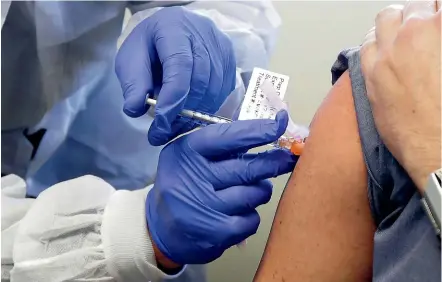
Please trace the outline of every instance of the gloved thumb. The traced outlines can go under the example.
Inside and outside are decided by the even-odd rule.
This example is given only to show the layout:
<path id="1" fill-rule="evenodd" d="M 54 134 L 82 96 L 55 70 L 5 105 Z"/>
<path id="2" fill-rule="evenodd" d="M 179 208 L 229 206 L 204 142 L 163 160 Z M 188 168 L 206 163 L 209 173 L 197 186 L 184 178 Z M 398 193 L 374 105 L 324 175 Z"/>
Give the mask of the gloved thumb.
<path id="1" fill-rule="evenodd" d="M 227 249 L 242 242 L 248 238 L 256 233 L 258 228 L 260 224 L 260 216 L 256 210 L 252 210 L 251 212 L 245 214 L 234 216 L 230 216 L 229 219 L 230 223 L 225 229 L 226 240 L 223 241 L 222 248 Z"/>
<path id="2" fill-rule="evenodd" d="M 277 140 L 286 130 L 289 118 L 288 113 L 284 110 L 277 113 L 275 120 L 269 119 L 259 119 L 235 121 L 229 124 L 221 124 L 211 125 L 189 136 L 189 143 L 194 150 L 203 156 L 209 158 L 248 151 L 253 148 L 268 144 Z M 203 140 L 211 140 L 209 143 Z"/>
<path id="3" fill-rule="evenodd" d="M 153 93 L 153 88 L 152 65 L 151 61 L 153 57 L 154 49 L 147 37 L 150 36 L 148 31 L 143 27 L 144 23 L 138 24 L 122 44 L 117 54 L 115 64 L 115 71 L 120 83 L 123 93 L 124 101 L 123 112 L 130 117 L 139 117 L 146 113 L 148 107 L 145 102 L 146 97 L 149 93 Z"/>

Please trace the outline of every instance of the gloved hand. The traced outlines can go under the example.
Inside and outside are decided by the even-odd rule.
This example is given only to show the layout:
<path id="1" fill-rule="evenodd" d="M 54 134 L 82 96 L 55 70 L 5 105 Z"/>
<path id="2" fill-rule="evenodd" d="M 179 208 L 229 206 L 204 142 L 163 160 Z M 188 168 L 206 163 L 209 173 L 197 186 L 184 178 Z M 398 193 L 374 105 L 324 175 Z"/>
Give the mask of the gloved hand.
<path id="1" fill-rule="evenodd" d="M 256 232 L 260 222 L 260 218 L 255 208 L 270 201 L 272 191 L 272 183 L 265 179 L 291 172 L 298 159 L 287 150 L 277 149 L 257 154 L 246 153 L 249 149 L 273 142 L 283 134 L 287 126 L 288 120 L 288 112 L 280 111 L 275 120 L 266 119 L 239 121 L 228 124 L 211 125 L 182 137 L 167 145 L 161 152 L 156 180 L 154 186 L 147 196 L 146 205 L 146 217 L 151 238 L 161 253 L 174 262 L 180 264 L 204 264 L 219 258 L 226 249 L 241 242 Z"/>
<path id="2" fill-rule="evenodd" d="M 215 26 L 211 19 L 201 16 L 182 7 L 171 7 L 160 10 L 137 25 L 122 45 L 117 55 L 115 69 L 123 90 L 124 100 L 124 112 L 131 117 L 138 117 L 146 113 L 148 107 L 145 103 L 146 95 L 157 96 L 158 103 L 155 109 L 155 117 L 148 133 L 148 141 L 155 146 L 164 144 L 180 134 L 190 130 L 194 127 L 194 123 L 184 118 L 177 119 L 177 115 L 183 109 L 195 110 L 213 114 L 217 111 L 227 97 L 235 89 L 236 64 L 233 47 L 230 39 Z"/>

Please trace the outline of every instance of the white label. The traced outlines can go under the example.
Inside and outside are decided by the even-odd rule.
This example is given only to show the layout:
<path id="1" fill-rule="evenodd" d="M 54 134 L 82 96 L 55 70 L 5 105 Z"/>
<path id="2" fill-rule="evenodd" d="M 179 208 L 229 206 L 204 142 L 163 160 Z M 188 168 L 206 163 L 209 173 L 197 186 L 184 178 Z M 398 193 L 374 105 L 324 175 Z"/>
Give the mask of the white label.
<path id="1" fill-rule="evenodd" d="M 263 92 L 260 87 L 261 83 L 265 80 L 270 81 L 275 89 L 279 97 L 283 100 L 288 86 L 289 78 L 288 76 L 272 72 L 258 68 L 254 68 L 241 108 L 238 120 L 261 119 L 274 119 L 276 114 L 280 110 L 272 106 L 270 102 Z"/>

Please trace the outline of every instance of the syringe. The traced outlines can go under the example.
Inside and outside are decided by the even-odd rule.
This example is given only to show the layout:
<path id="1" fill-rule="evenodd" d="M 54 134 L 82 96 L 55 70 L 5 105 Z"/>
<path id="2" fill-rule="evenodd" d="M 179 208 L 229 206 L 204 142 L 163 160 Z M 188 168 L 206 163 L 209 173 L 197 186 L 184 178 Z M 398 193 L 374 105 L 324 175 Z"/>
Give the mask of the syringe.
<path id="1" fill-rule="evenodd" d="M 207 125 L 210 124 L 224 123 L 228 123 L 232 122 L 232 120 L 227 118 L 217 116 L 190 110 L 183 109 L 180 114 L 181 116 L 200 121 Z M 157 102 L 156 100 L 150 98 L 146 98 L 146 103 L 151 106 L 156 106 Z"/>
<path id="2" fill-rule="evenodd" d="M 210 114 L 198 112 L 190 110 L 183 109 L 180 113 L 181 116 L 200 121 L 205 125 L 214 124 L 225 123 L 229 123 L 233 120 L 226 118 Z M 282 136 L 275 142 L 268 145 L 279 148 L 284 148 L 289 150 L 295 155 L 301 155 L 302 151 L 303 151 L 304 145 L 306 138 L 294 138 Z M 152 106 L 156 106 L 157 102 L 156 99 L 146 98 L 146 104 Z"/>

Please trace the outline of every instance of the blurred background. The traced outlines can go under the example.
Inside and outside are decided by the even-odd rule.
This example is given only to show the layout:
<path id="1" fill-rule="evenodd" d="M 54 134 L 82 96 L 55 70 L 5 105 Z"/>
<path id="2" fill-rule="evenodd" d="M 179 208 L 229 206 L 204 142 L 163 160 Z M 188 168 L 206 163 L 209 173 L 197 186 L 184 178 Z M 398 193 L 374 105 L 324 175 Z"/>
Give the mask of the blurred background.
<path id="1" fill-rule="evenodd" d="M 282 19 L 282 24 L 275 51 L 272 58 L 269 70 L 290 76 L 290 81 L 288 91 L 285 96 L 289 104 L 292 118 L 298 123 L 308 125 L 316 110 L 331 88 L 331 76 L 330 69 L 341 49 L 361 44 L 367 31 L 373 26 L 376 14 L 384 7 L 394 3 L 400 3 L 404 1 L 387 1 L 277 1 L 273 2 Z M 260 261 L 270 230 L 276 209 L 289 175 L 273 180 L 274 186 L 274 192 L 270 203 L 260 208 L 261 224 L 257 234 L 250 238 L 245 249 L 231 248 L 220 259 L 209 265 L 209 282 L 247 282 L 252 280 Z"/>

